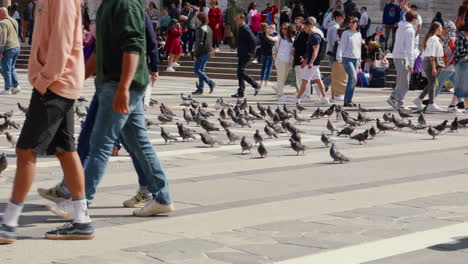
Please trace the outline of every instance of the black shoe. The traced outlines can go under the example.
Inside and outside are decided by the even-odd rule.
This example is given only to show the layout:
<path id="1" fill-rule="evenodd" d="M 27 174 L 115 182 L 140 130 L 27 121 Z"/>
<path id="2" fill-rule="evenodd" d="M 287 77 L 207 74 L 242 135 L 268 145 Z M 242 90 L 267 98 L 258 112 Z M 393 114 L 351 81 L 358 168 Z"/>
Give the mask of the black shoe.
<path id="1" fill-rule="evenodd" d="M 262 87 L 258 86 L 255 88 L 254 96 L 257 96 L 261 88 Z"/>
<path id="2" fill-rule="evenodd" d="M 0 244 L 9 244 L 13 243 L 16 239 L 17 237 L 16 232 L 16 228 L 8 226 L 4 224 L 3 224 L 1 225 L 0 226 Z"/>
<path id="3" fill-rule="evenodd" d="M 465 105 L 464 102 L 458 102 L 460 103 L 456 103 L 458 104 L 456 105 L 458 109 L 465 109 Z"/>
<path id="4" fill-rule="evenodd" d="M 243 94 L 237 93 L 230 96 L 233 98 L 242 98 L 245 96 Z"/>
<path id="5" fill-rule="evenodd" d="M 344 105 L 344 107 L 356 107 L 357 105 L 355 103 L 349 102 L 345 102 Z"/>
<path id="6" fill-rule="evenodd" d="M 429 105 L 429 99 L 424 100 L 422 101 L 423 105 Z"/>
<path id="7" fill-rule="evenodd" d="M 203 91 L 197 89 L 197 90 L 191 93 L 193 95 L 203 95 Z"/>
<path id="8" fill-rule="evenodd" d="M 209 86 L 210 90 L 209 94 L 213 94 L 212 93 L 214 90 L 216 86 L 216 82 L 213 81 Z"/>
<path id="9" fill-rule="evenodd" d="M 88 240 L 94 238 L 94 229 L 91 223 L 68 223 L 54 230 L 50 231 L 45 234 L 45 239 L 58 240 Z"/>

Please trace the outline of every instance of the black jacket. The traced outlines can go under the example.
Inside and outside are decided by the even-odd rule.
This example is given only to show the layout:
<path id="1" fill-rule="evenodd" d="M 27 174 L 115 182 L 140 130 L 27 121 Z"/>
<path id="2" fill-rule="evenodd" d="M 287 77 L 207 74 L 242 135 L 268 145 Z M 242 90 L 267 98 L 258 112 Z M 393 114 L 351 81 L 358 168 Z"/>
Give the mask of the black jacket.
<path id="1" fill-rule="evenodd" d="M 155 33 L 151 19 L 148 14 L 147 15 L 145 11 L 145 19 L 146 25 L 145 23 L 146 38 L 147 58 L 148 68 L 150 72 L 158 72 L 158 68 L 160 63 L 159 57 L 158 46 Z"/>
<path id="2" fill-rule="evenodd" d="M 297 34 L 294 42 L 293 45 L 295 51 L 294 56 L 294 66 L 301 65 L 301 58 L 305 58 L 306 52 L 307 42 L 308 38 L 308 34 L 303 31 L 302 31 Z"/>
<path id="3" fill-rule="evenodd" d="M 238 41 L 237 56 L 240 57 L 245 57 L 250 55 L 248 54 L 255 54 L 255 52 L 257 44 L 257 40 L 255 36 L 248 25 L 247 24 L 243 24 L 239 29 L 238 36 Z"/>
<path id="4" fill-rule="evenodd" d="M 197 57 L 203 55 L 209 54 L 210 53 L 212 49 L 213 33 L 211 29 L 208 25 L 202 25 L 196 29 L 195 37 L 194 52 L 194 56 Z"/>

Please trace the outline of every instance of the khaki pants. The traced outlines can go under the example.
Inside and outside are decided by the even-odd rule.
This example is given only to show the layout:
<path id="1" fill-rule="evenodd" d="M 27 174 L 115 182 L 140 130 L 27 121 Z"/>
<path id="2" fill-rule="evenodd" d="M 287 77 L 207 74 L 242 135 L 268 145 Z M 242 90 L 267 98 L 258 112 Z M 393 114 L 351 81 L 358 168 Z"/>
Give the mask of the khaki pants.
<path id="1" fill-rule="evenodd" d="M 331 75 L 332 77 L 331 88 L 334 94 L 337 95 L 344 95 L 345 93 L 347 82 L 348 77 L 346 72 L 342 64 L 336 62 L 334 63 L 333 63 Z"/>
<path id="2" fill-rule="evenodd" d="M 276 58 L 275 65 L 277 73 L 277 95 L 281 97 L 282 96 L 284 95 L 284 90 L 285 82 L 286 82 L 289 71 L 291 68 L 291 64 L 288 62 L 284 62 Z"/>

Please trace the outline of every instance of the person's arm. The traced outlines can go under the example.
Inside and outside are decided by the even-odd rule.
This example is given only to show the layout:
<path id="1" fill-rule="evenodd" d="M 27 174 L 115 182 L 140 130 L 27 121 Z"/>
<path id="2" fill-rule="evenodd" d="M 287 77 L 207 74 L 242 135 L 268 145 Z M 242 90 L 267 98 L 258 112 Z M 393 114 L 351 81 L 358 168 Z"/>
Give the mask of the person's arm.
<path id="1" fill-rule="evenodd" d="M 198 55 L 199 57 L 199 51 L 201 47 L 201 43 L 203 35 L 203 29 L 202 31 L 200 27 L 200 29 L 196 29 L 195 35 L 194 52 L 194 59 L 196 62 Z"/>
<path id="2" fill-rule="evenodd" d="M 44 61 L 44 65 L 41 71 L 38 75 L 32 78 L 32 85 L 41 91 L 45 91 L 51 84 L 59 79 L 64 71 L 74 44 L 75 38 L 75 23 L 78 12 L 77 8 L 81 8 L 79 6 L 71 5 L 66 1 L 50 1 L 49 12 L 49 16 L 54 19 L 49 19 L 50 23 L 50 27 L 48 30 L 49 46 L 43 48 L 48 50 L 47 58 Z"/>
<path id="3" fill-rule="evenodd" d="M 308 65 L 308 67 L 310 70 L 313 66 L 313 64 L 317 58 L 320 48 L 320 45 L 314 45 L 313 47 L 313 51 L 311 59 Z"/>
<path id="4" fill-rule="evenodd" d="M 422 26 L 421 24 L 418 24 L 417 29 L 415 33 L 415 36 L 418 37 L 421 32 Z"/>
<path id="5" fill-rule="evenodd" d="M 3 58 L 3 54 L 5 46 L 6 46 L 7 36 L 7 31 L 4 25 L 2 23 L 0 26 L 0 59 Z"/>
<path id="6" fill-rule="evenodd" d="M 91 56 L 89 58 L 85 65 L 85 80 L 87 79 L 96 73 L 96 54 L 94 51 Z"/>
<path id="7" fill-rule="evenodd" d="M 151 80 L 153 84 L 156 80 L 158 76 L 159 65 L 160 61 L 159 60 L 158 47 L 154 30 L 153 25 L 150 18 L 146 13 L 145 15 L 145 27 L 147 54 L 148 60 L 148 64 L 151 76 Z"/>
<path id="8" fill-rule="evenodd" d="M 117 91 L 114 98 L 113 110 L 118 113 L 125 114 L 129 112 L 129 102 L 130 96 L 129 89 L 135 75 L 138 64 L 140 57 L 140 55 L 133 53 L 128 52 L 124 52 L 122 58 L 122 72 L 120 78 L 120 80 Z"/>
<path id="9" fill-rule="evenodd" d="M 347 48 L 348 37 L 346 32 L 344 32 L 340 41 L 339 42 L 338 49 L 336 57 L 337 62 L 342 63 L 342 61 L 344 50 L 348 49 Z"/>
<path id="10" fill-rule="evenodd" d="M 255 54 L 255 50 L 257 45 L 257 40 L 255 36 L 251 30 L 248 30 L 247 32 L 249 36 L 248 35 L 249 40 L 248 47 L 248 52 L 250 56 L 253 56 Z"/>
<path id="11" fill-rule="evenodd" d="M 406 50 L 409 51 L 408 58 L 408 63 L 409 63 L 408 67 L 408 71 L 412 73 L 414 69 L 414 64 L 416 59 L 415 48 L 414 49 L 415 43 L 415 36 L 414 31 L 411 31 L 408 33 L 407 40 L 406 44 L 407 42 Z"/>
<path id="12" fill-rule="evenodd" d="M 387 13 L 387 5 L 385 5 L 382 17 L 382 25 L 385 25 Z"/>

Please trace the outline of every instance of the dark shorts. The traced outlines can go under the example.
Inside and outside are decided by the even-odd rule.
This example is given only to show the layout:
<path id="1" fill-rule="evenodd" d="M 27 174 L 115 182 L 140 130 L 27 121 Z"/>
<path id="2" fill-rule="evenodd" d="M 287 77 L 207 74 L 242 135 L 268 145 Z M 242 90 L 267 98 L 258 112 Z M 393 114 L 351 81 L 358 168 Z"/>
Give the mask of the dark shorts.
<path id="1" fill-rule="evenodd" d="M 33 91 L 29 107 L 23 127 L 17 143 L 17 147 L 23 149 L 32 149 L 33 152 L 42 155 L 51 155 L 58 152 L 72 152 L 76 151 L 74 133 L 74 104 L 75 100 L 65 98 L 56 94 L 49 90 L 42 96 L 35 88 Z"/>

